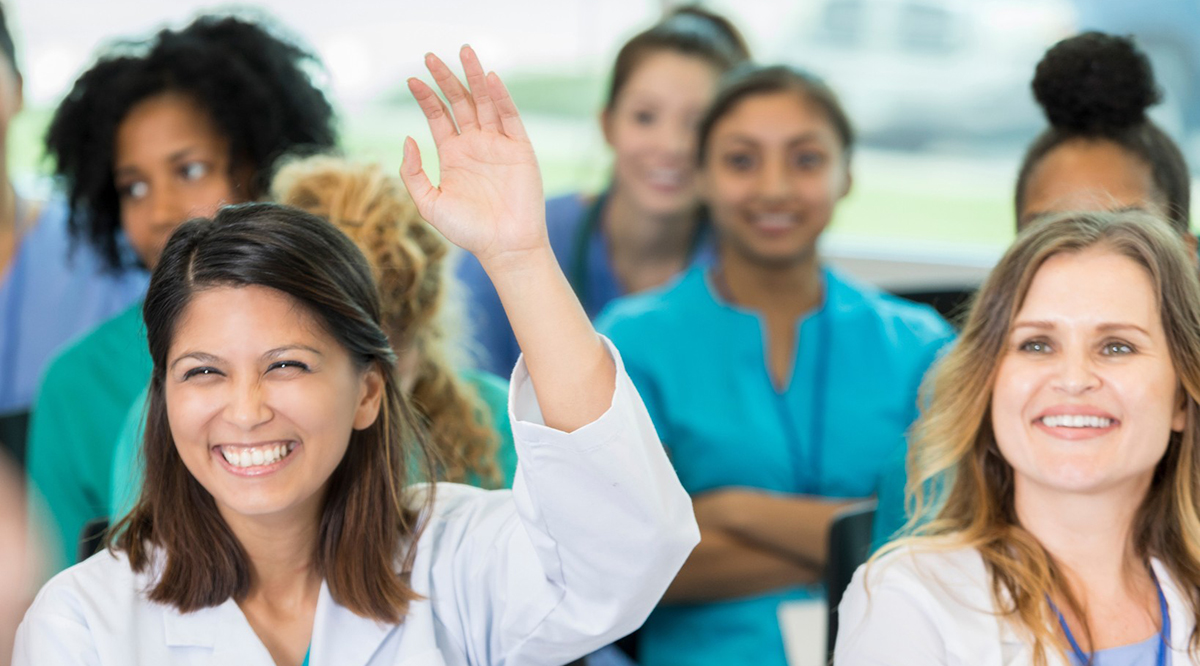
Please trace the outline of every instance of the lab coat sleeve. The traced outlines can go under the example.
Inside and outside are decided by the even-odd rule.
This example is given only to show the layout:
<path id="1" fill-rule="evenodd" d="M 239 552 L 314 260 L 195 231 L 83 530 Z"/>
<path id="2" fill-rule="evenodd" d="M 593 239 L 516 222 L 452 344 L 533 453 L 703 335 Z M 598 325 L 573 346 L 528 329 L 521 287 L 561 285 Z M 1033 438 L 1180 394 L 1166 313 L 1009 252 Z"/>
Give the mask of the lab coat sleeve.
<path id="1" fill-rule="evenodd" d="M 945 642 L 925 600 L 927 595 L 905 567 L 889 566 L 892 562 L 878 561 L 872 564 L 859 566 L 838 608 L 838 629 L 833 666 L 877 666 L 942 665 L 949 663 Z"/>
<path id="2" fill-rule="evenodd" d="M 519 462 L 512 493 L 480 493 L 462 527 L 444 526 L 438 538 L 443 561 L 448 547 L 454 551 L 452 581 L 442 574 L 431 599 L 443 628 L 461 645 L 470 664 L 559 666 L 624 636 L 641 626 L 700 538 L 689 498 L 675 475 L 635 388 L 628 378 L 615 347 L 605 341 L 618 369 L 611 407 L 595 421 L 569 434 L 545 426 L 523 360 L 519 361 L 511 383 L 509 407 Z"/>

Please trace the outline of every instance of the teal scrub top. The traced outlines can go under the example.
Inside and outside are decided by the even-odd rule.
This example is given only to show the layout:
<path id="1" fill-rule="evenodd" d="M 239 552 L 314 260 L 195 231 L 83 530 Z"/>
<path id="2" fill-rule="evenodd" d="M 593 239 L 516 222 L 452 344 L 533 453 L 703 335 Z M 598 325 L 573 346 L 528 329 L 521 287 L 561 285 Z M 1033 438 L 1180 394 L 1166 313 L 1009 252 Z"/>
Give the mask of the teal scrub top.
<path id="1" fill-rule="evenodd" d="M 26 455 L 29 477 L 42 494 L 57 526 L 54 571 L 64 568 L 75 562 L 79 537 L 85 523 L 95 518 L 109 516 L 113 452 L 116 441 L 132 404 L 149 381 L 152 366 L 139 302 L 61 350 L 47 367 L 34 403 Z"/>
<path id="2" fill-rule="evenodd" d="M 144 388 L 128 412 L 113 452 L 111 490 L 104 515 L 111 516 L 110 522 L 114 523 L 130 511 L 135 503 L 141 486 L 143 463 L 139 456 L 144 426 L 144 419 L 148 391 Z M 477 391 L 487 411 L 487 419 L 499 437 L 496 461 L 502 476 L 503 487 L 510 488 L 515 474 L 517 459 L 512 431 L 508 416 L 508 383 L 495 375 L 480 370 L 467 370 L 460 373 L 460 377 Z M 468 479 L 471 485 L 482 486 L 482 479 Z"/>
<path id="3" fill-rule="evenodd" d="M 694 495 L 729 486 L 752 487 L 781 493 L 839 497 L 876 495 L 887 461 L 904 448 L 905 433 L 917 414 L 918 387 L 927 369 L 953 335 L 953 330 L 933 309 L 898 299 L 824 268 L 824 304 L 800 319 L 795 363 L 789 387 L 777 392 L 769 375 L 764 346 L 765 328 L 758 314 L 722 302 L 710 283 L 708 266 L 696 266 L 665 288 L 617 300 L 601 317 L 597 326 L 615 342 L 685 488 Z M 777 612 L 781 602 L 820 594 L 820 589 L 795 588 L 715 603 L 659 606 L 641 630 L 639 663 L 644 666 L 718 664 L 787 666 Z M 877 525 L 877 530 L 891 531 L 895 526 Z"/>

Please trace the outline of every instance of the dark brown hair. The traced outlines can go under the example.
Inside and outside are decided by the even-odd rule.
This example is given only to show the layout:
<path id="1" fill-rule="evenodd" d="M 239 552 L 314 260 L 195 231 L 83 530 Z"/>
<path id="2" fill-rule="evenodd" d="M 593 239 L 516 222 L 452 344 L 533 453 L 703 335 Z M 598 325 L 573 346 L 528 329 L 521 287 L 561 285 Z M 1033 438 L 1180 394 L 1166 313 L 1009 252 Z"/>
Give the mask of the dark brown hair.
<path id="1" fill-rule="evenodd" d="M 720 74 L 751 58 L 743 36 L 728 19 L 709 11 L 690 5 L 674 9 L 658 23 L 630 39 L 620 50 L 617 56 L 604 109 L 611 110 L 635 69 L 651 54 L 664 51 L 700 58 L 711 64 Z"/>
<path id="2" fill-rule="evenodd" d="M 790 92 L 800 95 L 814 104 L 826 115 L 837 135 L 848 162 L 855 140 L 853 128 L 848 117 L 836 95 L 826 83 L 811 73 L 785 65 L 761 65 L 747 64 L 734 69 L 722 79 L 716 95 L 699 123 L 697 160 L 701 166 L 706 158 L 710 135 L 717 121 L 729 113 L 746 98 L 777 93 Z"/>
<path id="3" fill-rule="evenodd" d="M 177 324 L 196 292 L 215 287 L 259 285 L 285 293 L 305 308 L 346 350 L 362 371 L 374 366 L 384 379 L 384 396 L 377 419 L 370 427 L 352 432 L 347 453 L 331 476 L 319 525 L 314 564 L 336 602 L 362 616 L 395 624 L 406 614 L 409 602 L 418 598 L 403 576 L 415 554 L 419 517 L 434 501 L 431 491 L 411 510 L 404 494 L 414 464 L 430 479 L 434 455 L 403 396 L 394 371 L 395 357 L 380 323 L 381 308 L 369 265 L 352 241 L 324 220 L 298 210 L 273 204 L 247 204 L 222 209 L 212 220 L 200 219 L 185 223 L 172 235 L 152 276 L 143 309 L 153 366 L 143 448 L 146 470 L 140 497 L 131 514 L 114 528 L 113 548 L 127 552 L 134 571 L 153 567 L 157 578 L 148 598 L 187 612 L 246 597 L 251 580 L 247 553 L 218 512 L 214 499 L 187 470 L 175 447 L 166 410 L 164 385 L 168 353 Z"/>

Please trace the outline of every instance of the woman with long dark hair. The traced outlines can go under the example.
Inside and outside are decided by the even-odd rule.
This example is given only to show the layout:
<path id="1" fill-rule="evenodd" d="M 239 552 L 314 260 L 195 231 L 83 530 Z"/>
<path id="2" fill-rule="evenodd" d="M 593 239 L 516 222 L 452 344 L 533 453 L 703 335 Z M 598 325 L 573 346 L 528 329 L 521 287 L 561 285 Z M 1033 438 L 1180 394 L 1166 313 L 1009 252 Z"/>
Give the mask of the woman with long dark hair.
<path id="1" fill-rule="evenodd" d="M 614 347 L 596 334 L 555 261 L 546 237 L 540 176 L 533 150 L 511 98 L 495 73 L 485 75 L 472 50 L 463 50 L 468 89 L 432 54 L 426 62 L 451 108 L 420 80 L 408 84 L 429 121 L 440 157 L 439 187 L 431 185 L 414 142 L 408 138 L 401 174 L 423 218 L 486 265 L 526 351 L 514 374 L 510 402 L 521 465 L 512 493 L 448 485 L 405 486 L 415 478 L 431 478 L 429 443 L 401 390 L 370 267 L 352 241 L 323 219 L 273 204 L 239 205 L 182 226 L 170 239 L 151 278 L 144 313 L 153 364 L 145 449 L 147 472 L 141 499 L 116 530 L 114 547 L 61 574 L 43 589 L 18 632 L 15 664 L 235 662 L 245 664 L 563 664 L 638 627 L 697 540 L 692 512 Z"/>

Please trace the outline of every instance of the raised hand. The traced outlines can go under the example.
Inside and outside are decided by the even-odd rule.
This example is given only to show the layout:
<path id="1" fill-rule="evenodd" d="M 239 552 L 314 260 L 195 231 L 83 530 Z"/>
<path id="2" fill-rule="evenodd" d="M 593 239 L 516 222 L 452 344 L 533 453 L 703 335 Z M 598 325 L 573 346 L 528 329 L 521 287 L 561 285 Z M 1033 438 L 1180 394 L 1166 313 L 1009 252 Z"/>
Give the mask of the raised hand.
<path id="1" fill-rule="evenodd" d="M 616 368 L 557 263 L 547 238 L 541 177 L 531 145 L 511 97 L 495 72 L 486 75 L 472 49 L 463 47 L 461 57 L 469 88 L 464 86 L 436 56 L 428 55 L 425 62 L 450 106 L 449 110 L 428 85 L 411 78 L 408 86 L 426 115 L 440 157 L 441 179 L 436 189 L 422 169 L 419 151 L 411 138 L 406 140 L 401 175 L 422 216 L 451 241 L 477 257 L 492 280 L 521 349 L 541 409 L 544 425 L 568 432 L 596 420 L 610 406 L 614 393 Z"/>
<path id="2" fill-rule="evenodd" d="M 405 142 L 401 176 L 422 215 L 449 240 L 474 255 L 491 271 L 496 264 L 517 263 L 526 255 L 548 249 L 541 178 L 534 152 L 516 107 L 505 86 L 494 72 L 486 74 L 473 50 L 465 45 L 460 54 L 469 89 L 433 54 L 426 55 L 426 65 L 450 105 L 450 110 L 428 85 L 415 78 L 408 81 L 409 89 L 425 114 L 436 145 L 440 163 L 440 186 L 434 187 L 423 168 L 419 150 L 411 136 Z"/>

